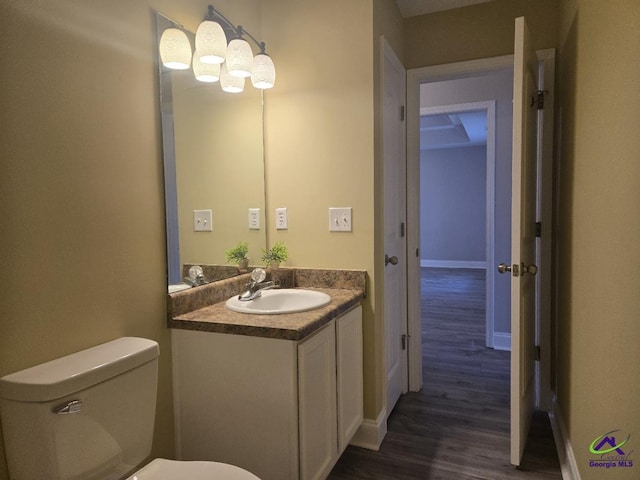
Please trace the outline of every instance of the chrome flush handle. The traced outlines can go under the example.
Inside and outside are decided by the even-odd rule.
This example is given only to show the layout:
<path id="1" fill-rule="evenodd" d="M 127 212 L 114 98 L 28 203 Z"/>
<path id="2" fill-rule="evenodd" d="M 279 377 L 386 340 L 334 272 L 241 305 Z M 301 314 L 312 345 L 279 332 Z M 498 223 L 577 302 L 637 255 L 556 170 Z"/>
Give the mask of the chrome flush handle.
<path id="1" fill-rule="evenodd" d="M 54 414 L 63 415 L 77 413 L 81 411 L 83 405 L 80 400 L 72 400 L 53 409 Z"/>

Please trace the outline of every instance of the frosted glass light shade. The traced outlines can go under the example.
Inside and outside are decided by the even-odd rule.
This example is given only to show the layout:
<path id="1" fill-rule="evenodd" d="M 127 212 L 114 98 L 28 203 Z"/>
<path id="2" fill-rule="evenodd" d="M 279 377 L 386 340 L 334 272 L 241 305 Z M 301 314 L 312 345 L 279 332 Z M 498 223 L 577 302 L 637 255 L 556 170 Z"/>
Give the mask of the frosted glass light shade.
<path id="1" fill-rule="evenodd" d="M 202 82 L 211 83 L 219 81 L 220 77 L 220 64 L 210 64 L 202 63 L 199 58 L 199 53 L 196 49 L 193 56 L 193 69 L 194 75 L 197 80 Z"/>
<path id="2" fill-rule="evenodd" d="M 235 38 L 228 45 L 225 63 L 227 66 L 227 70 L 230 75 L 240 77 L 247 77 L 251 76 L 253 64 L 253 53 L 249 44 L 245 39 Z"/>
<path id="3" fill-rule="evenodd" d="M 159 48 L 161 60 L 163 65 L 168 68 L 178 70 L 188 69 L 191 63 L 191 46 L 188 37 L 182 30 L 175 28 L 168 28 L 162 33 Z"/>
<path id="4" fill-rule="evenodd" d="M 253 69 L 251 77 L 252 83 L 255 88 L 262 89 L 268 89 L 273 87 L 275 83 L 275 67 L 271 58 L 267 55 L 262 53 L 255 56 L 253 60 Z"/>
<path id="5" fill-rule="evenodd" d="M 226 62 L 221 66 L 220 81 L 221 87 L 223 91 L 230 93 L 239 93 L 243 91 L 245 82 L 245 77 L 239 77 L 230 75 L 226 67 Z"/>
<path id="6" fill-rule="evenodd" d="M 196 49 L 199 53 L 201 62 L 207 64 L 221 64 L 225 59 L 226 52 L 227 48 L 226 37 L 222 28 L 217 22 L 206 20 L 199 25 L 197 30 L 195 39 Z"/>

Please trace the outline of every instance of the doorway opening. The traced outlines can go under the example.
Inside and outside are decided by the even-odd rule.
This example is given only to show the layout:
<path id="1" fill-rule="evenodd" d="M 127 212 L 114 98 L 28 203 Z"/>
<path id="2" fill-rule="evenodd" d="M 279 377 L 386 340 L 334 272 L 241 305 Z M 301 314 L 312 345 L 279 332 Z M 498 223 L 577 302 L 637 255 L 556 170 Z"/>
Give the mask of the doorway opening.
<path id="1" fill-rule="evenodd" d="M 493 266 L 498 255 L 510 258 L 511 130 L 512 126 L 513 56 L 506 56 L 457 64 L 423 68 L 409 71 L 408 94 L 408 182 L 408 224 L 420 226 L 410 230 L 409 242 L 419 247 L 419 260 L 409 270 L 409 318 L 420 319 L 421 284 L 422 268 L 427 267 L 472 267 L 482 273 L 485 292 L 483 305 L 484 317 L 483 345 L 508 351 L 510 344 L 510 312 L 508 279 L 498 279 Z M 462 150 L 476 156 L 476 163 L 471 166 L 475 172 L 474 178 L 476 191 L 483 182 L 485 188 L 478 192 L 473 202 L 483 204 L 485 211 L 475 209 L 475 231 L 473 235 L 463 229 L 465 235 L 475 237 L 474 254 L 460 254 L 464 246 L 458 248 L 458 252 L 441 253 L 439 258 L 429 248 L 423 217 L 423 204 L 422 191 L 428 184 L 423 166 L 433 149 L 423 148 L 424 115 L 441 115 L 454 116 L 453 124 L 463 125 L 470 118 L 455 118 L 465 115 L 486 122 L 486 147 L 484 138 L 477 144 L 455 145 L 455 149 L 440 155 L 458 162 L 458 170 L 465 171 L 464 159 L 460 159 Z M 415 342 L 409 356 L 409 374 L 410 390 L 418 390 L 422 385 L 422 345 Z M 409 324 L 410 340 L 422 339 L 421 325 Z M 444 220 L 455 225 L 457 219 L 462 225 L 467 221 L 453 213 L 443 213 Z M 480 149 L 485 151 L 483 175 L 479 178 L 478 158 Z M 465 187 L 454 180 L 451 193 L 458 193 Z M 465 127 L 466 137 L 477 137 Z M 447 163 L 445 158 L 440 160 L 441 167 Z M 448 248 L 451 242 L 441 239 Z M 436 123 L 437 117 L 431 117 L 431 123 Z M 467 159 L 467 171 L 472 160 Z"/>
<path id="2" fill-rule="evenodd" d="M 487 256 L 487 282 L 493 282 L 494 296 L 487 295 L 487 309 L 493 308 L 496 325 L 493 337 L 495 348 L 509 348 L 510 336 L 497 334 L 510 331 L 509 327 L 498 325 L 499 318 L 509 318 L 510 301 L 496 302 L 495 298 L 510 298 L 508 277 L 497 275 L 496 264 L 504 258 L 510 258 L 510 232 L 500 227 L 500 216 L 508 216 L 510 229 L 511 187 L 505 188 L 497 178 L 502 167 L 503 174 L 511 177 L 511 163 L 512 96 L 513 54 L 482 59 L 407 70 L 407 240 L 408 250 L 416 252 L 416 260 L 407 263 L 408 332 L 408 378 L 410 391 L 421 390 L 423 380 L 420 290 L 421 264 L 420 253 L 420 117 L 422 108 L 482 101 L 498 98 L 493 96 L 471 97 L 468 89 L 460 88 L 464 95 L 450 96 L 451 85 L 464 86 L 475 79 L 487 89 L 498 74 L 508 73 L 507 97 L 504 102 L 497 101 L 495 110 L 496 180 L 493 189 L 494 194 L 495 248 Z M 536 340 L 541 347 L 540 361 L 536 363 L 537 405 L 546 412 L 551 409 L 552 392 L 551 365 L 553 354 L 551 340 L 550 316 L 551 260 L 553 221 L 552 214 L 553 122 L 555 50 L 538 50 L 539 71 L 538 87 L 545 92 L 544 107 L 538 114 L 538 210 L 541 223 L 550 227 L 542 228 L 539 266 L 543 265 L 538 276 L 540 303 L 537 321 Z M 440 89 L 432 92 L 432 104 L 422 105 L 421 95 L 426 86 L 434 86 Z M 507 150 L 508 166 L 501 166 L 501 152 Z M 506 129 L 500 126 L 508 123 Z"/>
<path id="3" fill-rule="evenodd" d="M 420 106 L 420 259 L 421 275 L 423 267 L 479 269 L 483 271 L 484 298 L 484 342 L 487 347 L 509 350 L 509 334 L 503 327 L 508 325 L 508 318 L 500 318 L 499 329 L 495 329 L 495 299 L 493 270 L 486 268 L 494 263 L 496 226 L 495 205 L 496 179 L 503 181 L 507 180 L 504 175 L 496 176 L 496 100 L 434 106 Z M 430 99 L 441 98 L 443 85 L 428 84 L 421 87 L 421 105 L 430 103 Z M 457 97 L 456 84 L 445 82 L 444 88 L 451 91 L 451 98 Z M 504 223 L 505 217 L 501 216 L 498 220 Z M 472 83 L 465 88 L 474 88 Z M 504 155 L 504 146 L 499 154 Z M 503 316 L 508 312 L 500 311 Z M 507 128 L 503 120 L 502 127 Z"/>

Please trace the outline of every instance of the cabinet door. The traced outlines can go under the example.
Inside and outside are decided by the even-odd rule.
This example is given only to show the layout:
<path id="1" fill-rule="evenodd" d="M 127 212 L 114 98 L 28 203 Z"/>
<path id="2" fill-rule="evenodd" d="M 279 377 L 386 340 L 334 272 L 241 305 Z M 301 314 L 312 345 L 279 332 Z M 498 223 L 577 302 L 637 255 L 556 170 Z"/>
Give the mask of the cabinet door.
<path id="1" fill-rule="evenodd" d="M 338 439 L 339 452 L 342 453 L 361 424 L 363 419 L 363 358 L 362 335 L 362 307 L 356 307 L 336 320 L 337 354 L 337 371 Z"/>
<path id="2" fill-rule="evenodd" d="M 304 480 L 321 479 L 326 478 L 337 457 L 336 377 L 335 322 L 331 323 L 298 346 L 299 425 L 300 457 L 300 478 Z"/>

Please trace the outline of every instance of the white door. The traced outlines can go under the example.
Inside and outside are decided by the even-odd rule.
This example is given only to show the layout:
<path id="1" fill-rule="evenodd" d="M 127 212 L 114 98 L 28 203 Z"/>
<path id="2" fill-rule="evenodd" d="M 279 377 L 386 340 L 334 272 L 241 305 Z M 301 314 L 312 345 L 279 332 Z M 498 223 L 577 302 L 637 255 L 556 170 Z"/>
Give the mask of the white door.
<path id="1" fill-rule="evenodd" d="M 512 180 L 512 234 L 511 241 L 512 257 L 510 266 L 502 264 L 499 268 L 502 273 L 510 272 L 512 278 L 511 291 L 511 464 L 520 464 L 531 420 L 535 398 L 535 335 L 536 283 L 534 277 L 537 271 L 535 264 L 536 254 L 536 170 L 537 109 L 532 99 L 536 96 L 537 84 L 537 59 L 529 41 L 528 31 L 524 17 L 516 18 L 515 31 Z"/>
<path id="2" fill-rule="evenodd" d="M 407 391 L 407 362 L 406 347 L 407 343 L 406 330 L 407 326 L 406 251 L 406 237 L 405 233 L 406 215 L 406 141 L 404 114 L 406 87 L 406 71 L 401 63 L 386 41 L 382 38 L 383 66 L 382 78 L 383 98 L 383 133 L 383 195 L 385 272 L 384 277 L 384 315 L 386 366 L 386 415 L 390 414 L 400 395 Z"/>

